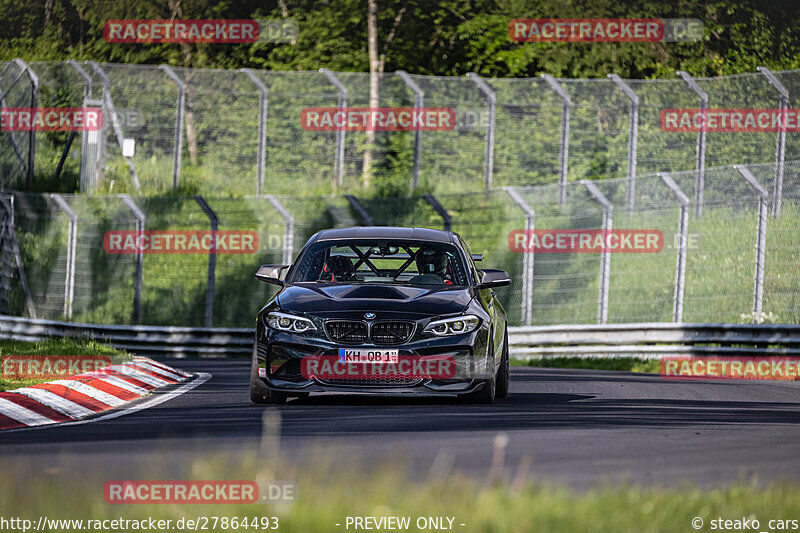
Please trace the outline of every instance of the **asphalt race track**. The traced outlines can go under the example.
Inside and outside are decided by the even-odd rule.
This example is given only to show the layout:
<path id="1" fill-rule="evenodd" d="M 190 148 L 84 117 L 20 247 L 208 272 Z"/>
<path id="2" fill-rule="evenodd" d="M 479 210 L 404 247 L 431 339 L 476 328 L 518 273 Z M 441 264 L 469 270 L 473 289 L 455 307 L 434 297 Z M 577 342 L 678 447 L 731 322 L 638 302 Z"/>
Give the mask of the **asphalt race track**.
<path id="1" fill-rule="evenodd" d="M 509 397 L 490 406 L 464 405 L 448 399 L 348 396 L 321 396 L 266 409 L 280 412 L 280 450 L 288 459 L 301 463 L 313 455 L 358 458 L 368 463 L 399 459 L 407 461 L 412 477 L 456 469 L 478 477 L 487 476 L 499 433 L 507 436 L 502 473 L 510 478 L 522 472 L 536 480 L 555 481 L 579 488 L 614 480 L 661 485 L 676 485 L 685 480 L 707 487 L 745 478 L 763 481 L 800 478 L 800 382 L 667 381 L 656 375 L 578 370 L 512 368 L 512 382 Z M 188 371 L 211 373 L 211 379 L 186 393 L 154 407 L 116 418 L 76 426 L 43 428 L 0 434 L 0 465 L 29 461 L 45 471 L 64 461 L 102 467 L 107 474 L 123 476 L 130 469 L 150 461 L 153 453 L 166 454 L 179 462 L 195 454 L 224 451 L 228 455 L 261 446 L 264 407 L 248 403 L 248 360 L 169 360 L 170 364 Z M 519 468 L 530 461 L 530 470 Z"/>

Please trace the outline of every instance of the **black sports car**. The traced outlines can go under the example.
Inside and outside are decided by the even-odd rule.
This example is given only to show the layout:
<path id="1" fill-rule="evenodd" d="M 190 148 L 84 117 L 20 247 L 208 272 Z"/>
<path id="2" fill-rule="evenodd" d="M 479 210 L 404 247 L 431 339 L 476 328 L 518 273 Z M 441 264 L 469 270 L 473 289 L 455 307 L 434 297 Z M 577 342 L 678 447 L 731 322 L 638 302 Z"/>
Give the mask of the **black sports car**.
<path id="1" fill-rule="evenodd" d="M 486 404 L 507 394 L 509 384 L 508 349 L 506 314 L 492 289 L 511 284 L 507 271 L 475 268 L 483 256 L 471 255 L 463 239 L 453 232 L 419 228 L 377 227 L 356 227 L 320 231 L 309 239 L 293 265 L 261 265 L 255 278 L 282 287 L 258 314 L 251 372 L 251 400 L 256 403 L 284 403 L 288 397 L 306 397 L 312 392 L 447 394 Z"/>

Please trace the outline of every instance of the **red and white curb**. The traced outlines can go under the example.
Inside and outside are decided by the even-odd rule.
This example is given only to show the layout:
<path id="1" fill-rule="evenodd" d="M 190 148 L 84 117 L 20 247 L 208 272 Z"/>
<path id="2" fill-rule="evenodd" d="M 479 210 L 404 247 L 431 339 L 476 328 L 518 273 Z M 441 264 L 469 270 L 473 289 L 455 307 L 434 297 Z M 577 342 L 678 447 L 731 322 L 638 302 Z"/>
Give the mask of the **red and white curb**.
<path id="1" fill-rule="evenodd" d="M 20 428 L 75 421 L 97 413 L 120 407 L 127 403 L 140 398 L 158 388 L 187 381 L 193 375 L 144 357 L 134 357 L 133 361 L 106 367 L 96 371 L 88 372 L 53 381 L 0 393 L 0 430 Z"/>

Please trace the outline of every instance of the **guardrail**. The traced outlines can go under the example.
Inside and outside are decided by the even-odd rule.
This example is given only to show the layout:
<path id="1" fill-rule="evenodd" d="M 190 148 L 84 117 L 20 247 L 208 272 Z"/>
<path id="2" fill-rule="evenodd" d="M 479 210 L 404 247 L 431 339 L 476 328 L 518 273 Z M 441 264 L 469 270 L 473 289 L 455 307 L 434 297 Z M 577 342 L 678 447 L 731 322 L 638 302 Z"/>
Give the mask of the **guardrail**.
<path id="1" fill-rule="evenodd" d="M 75 323 L 7 316 L 0 316 L 0 338 L 30 341 L 42 340 L 51 337 L 74 337 L 91 338 L 137 354 L 177 357 L 197 356 L 204 357 L 249 356 L 253 351 L 254 330 L 249 328 L 218 328 L 110 325 Z"/>
<path id="2" fill-rule="evenodd" d="M 800 354 L 800 325 L 772 324 L 642 323 L 627 324 L 526 326 L 509 328 L 509 341 L 512 357 L 520 359 L 532 359 L 550 356 L 604 357 L 612 356 L 660 357 L 664 355 L 734 355 L 738 356 L 793 355 Z"/>
<path id="3" fill-rule="evenodd" d="M 509 343 L 513 359 L 531 359 L 550 356 L 607 357 L 621 356 L 658 357 L 664 355 L 800 355 L 800 325 L 766 324 L 709 324 L 639 323 L 633 324 L 527 326 L 509 328 Z M 144 355 L 218 357 L 249 356 L 252 352 L 254 330 L 247 328 L 219 328 L 107 325 L 75 323 L 0 315 L 0 338 L 33 341 L 54 337 L 75 337 L 92 338 L 135 353 Z"/>

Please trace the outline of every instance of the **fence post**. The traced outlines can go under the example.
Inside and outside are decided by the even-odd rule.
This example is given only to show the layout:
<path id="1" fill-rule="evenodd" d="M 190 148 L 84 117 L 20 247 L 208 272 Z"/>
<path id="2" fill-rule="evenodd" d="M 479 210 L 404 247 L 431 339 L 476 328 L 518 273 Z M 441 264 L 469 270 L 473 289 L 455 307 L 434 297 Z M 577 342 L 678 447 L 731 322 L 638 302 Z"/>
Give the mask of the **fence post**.
<path id="1" fill-rule="evenodd" d="M 559 203 L 561 207 L 565 206 L 566 200 L 568 167 L 570 119 L 571 99 L 569 95 L 553 76 L 546 74 L 542 74 L 541 76 L 559 96 L 562 100 L 561 133 L 559 153 Z"/>
<path id="2" fill-rule="evenodd" d="M 132 324 L 137 326 L 140 322 L 141 314 L 141 297 L 143 278 L 143 251 L 137 245 L 135 259 L 134 295 L 132 317 Z M 128 194 L 119 194 L 118 196 L 131 212 L 137 220 L 136 223 L 136 230 L 138 236 L 144 232 L 146 219 L 145 215 L 134 202 Z"/>
<path id="3" fill-rule="evenodd" d="M 76 247 L 77 233 L 77 216 L 61 195 L 53 192 L 50 196 L 65 213 L 69 218 L 67 248 L 66 271 L 64 305 L 64 314 L 69 321 L 72 317 L 74 292 L 75 266 Z"/>
<path id="4" fill-rule="evenodd" d="M 421 150 L 421 132 L 419 128 L 415 128 L 413 146 L 413 164 L 411 189 L 415 190 L 419 183 L 419 177 Z M 400 70 L 395 72 L 402 80 L 405 84 L 414 94 L 414 105 L 415 111 L 424 107 L 424 93 L 421 89 L 410 77 L 407 72 Z"/>
<path id="5" fill-rule="evenodd" d="M 185 101 L 186 85 L 174 72 L 168 65 L 160 65 L 160 67 L 171 80 L 175 83 L 178 88 L 178 95 L 176 107 L 176 128 L 174 137 L 173 160 L 173 190 L 177 190 L 179 183 L 181 168 L 182 149 L 185 106 Z"/>
<path id="6" fill-rule="evenodd" d="M 250 69 L 244 68 L 240 70 L 253 82 L 260 91 L 259 98 L 258 146 L 257 159 L 257 188 L 256 195 L 261 196 L 264 185 L 264 180 L 266 157 L 266 125 L 268 109 L 268 88 Z"/>
<path id="7" fill-rule="evenodd" d="M 534 254 L 533 250 L 527 250 L 523 252 L 523 286 L 522 290 L 523 294 L 521 307 L 524 326 L 531 326 L 532 318 L 534 271 Z M 509 196 L 525 213 L 525 223 L 526 239 L 535 229 L 535 211 L 521 196 L 513 187 L 508 186 L 503 188 Z"/>
<path id="8" fill-rule="evenodd" d="M 685 280 L 686 260 L 688 248 L 688 233 L 689 211 L 690 200 L 682 190 L 678 186 L 670 175 L 666 173 L 658 174 L 664 183 L 674 194 L 680 203 L 680 207 L 678 225 L 678 230 L 680 237 L 680 242 L 676 254 L 676 266 L 675 283 L 673 299 L 673 322 L 682 322 L 685 286 Z"/>
<path id="9" fill-rule="evenodd" d="M 603 250 L 601 254 L 600 286 L 598 300 L 598 324 L 607 324 L 608 314 L 609 284 L 610 278 L 610 253 L 606 244 L 606 239 L 612 228 L 613 207 L 606 197 L 591 180 L 581 180 L 581 182 L 598 203 L 602 206 L 603 212 L 602 224 L 603 244 Z"/>
<path id="10" fill-rule="evenodd" d="M 765 267 L 765 247 L 768 201 L 768 193 L 751 173 L 747 167 L 739 165 L 733 166 L 756 192 L 759 196 L 758 220 L 757 227 L 756 243 L 755 247 L 756 251 L 756 257 L 754 279 L 754 295 L 753 312 L 756 323 L 761 323 L 763 320 L 762 316 L 763 300 L 763 291 Z"/>
<path id="11" fill-rule="evenodd" d="M 5 314 L 9 313 L 8 305 L 9 301 L 9 295 L 11 291 L 11 285 L 10 280 L 13 274 L 10 270 L 10 261 L 7 260 L 7 244 L 11 239 L 11 232 L 9 220 L 11 219 L 12 214 L 3 201 L 3 208 L 1 212 L 0 227 L 0 313 Z"/>
<path id="12" fill-rule="evenodd" d="M 274 195 L 265 195 L 267 199 L 273 207 L 279 214 L 284 221 L 284 234 L 283 245 L 282 264 L 291 264 L 293 253 L 293 244 L 294 218 L 289 212 L 279 201 Z"/>
<path id="13" fill-rule="evenodd" d="M 13 130 L 8 132 L 10 137 L 13 151 L 19 165 L 20 173 L 25 175 L 27 178 L 27 170 L 24 158 L 24 156 L 16 138 L 16 134 Z M 0 108 L 10 107 L 6 105 L 5 98 L 26 72 L 20 71 L 5 91 L 0 86 Z M 2 82 L 2 77 L 9 66 L 16 63 L 10 62 L 0 71 L 0 82 Z M 5 176 L 0 176 L 0 188 L 5 188 Z"/>
<path id="14" fill-rule="evenodd" d="M 698 217 L 702 216 L 704 188 L 705 168 L 706 138 L 706 133 L 705 128 L 701 128 L 698 133 L 696 159 L 695 193 L 696 213 Z M 691 75 L 684 71 L 678 71 L 677 73 L 700 98 L 700 109 L 704 115 L 708 107 L 708 95 L 697 83 Z"/>
<path id="15" fill-rule="evenodd" d="M 38 88 L 39 84 L 38 77 L 28 65 L 22 60 L 17 58 L 12 61 L 29 77 L 31 84 L 31 89 L 30 108 L 36 108 L 38 100 Z M 35 137 L 36 131 L 29 131 L 29 142 L 28 159 L 27 174 L 26 178 L 29 185 L 32 184 L 34 174 L 35 156 Z"/>
<path id="16" fill-rule="evenodd" d="M 91 176 L 91 180 L 88 172 L 83 172 L 85 166 L 83 157 L 87 152 L 87 148 L 88 135 L 94 135 L 93 139 L 99 140 L 102 136 L 97 132 L 84 132 L 81 136 L 81 175 L 80 188 L 81 192 L 91 190 L 94 192 L 93 187 L 88 187 L 87 182 L 93 183 L 95 186 L 97 182 L 96 176 L 96 172 Z M 73 68 L 84 81 L 83 102 L 84 108 L 88 105 L 92 95 L 92 79 L 84 69 L 73 59 L 68 59 L 65 63 Z M 59 178 L 77 132 L 72 131 L 64 148 L 56 170 L 55 178 Z M 99 103 L 100 107 L 102 107 L 102 102 Z"/>
<path id="17" fill-rule="evenodd" d="M 215 286 L 216 252 L 216 237 L 218 229 L 218 218 L 215 212 L 211 208 L 203 197 L 199 195 L 194 196 L 197 203 L 203 211 L 209 218 L 212 235 L 212 244 L 209 250 L 208 267 L 204 319 L 205 327 L 213 327 L 213 316 L 214 308 Z"/>
<path id="18" fill-rule="evenodd" d="M 2 242 L 0 242 L 0 253 L 5 254 L 6 240 L 10 241 L 16 264 L 21 286 L 25 296 L 27 308 L 30 318 L 37 318 L 34 303 L 29 288 L 16 235 L 15 225 L 14 198 L 11 194 L 7 199 L 4 195 L 0 195 L 0 201 L 6 214 L 4 218 L 2 232 Z M 5 258 L 3 257 L 3 266 L 5 266 Z"/>
<path id="19" fill-rule="evenodd" d="M 635 201 L 636 169 L 637 165 L 639 102 L 638 95 L 616 74 L 608 74 L 609 78 L 620 88 L 630 101 L 629 122 L 629 140 L 627 162 L 627 187 L 626 202 L 627 210 L 629 214 L 633 212 Z"/>
<path id="20" fill-rule="evenodd" d="M 103 176 L 105 164 L 105 137 L 101 131 L 83 131 L 81 137 L 80 191 L 93 193 L 96 192 L 99 177 Z M 104 107 L 104 103 L 102 100 L 84 99 L 83 105 L 88 107 L 91 106 Z M 67 152 L 66 150 L 62 153 L 62 158 L 66 158 Z M 58 172 L 62 169 L 59 165 Z"/>
<path id="21" fill-rule="evenodd" d="M 113 102 L 110 91 L 110 80 L 105 72 L 95 61 L 87 61 L 87 63 L 100 77 L 103 83 L 103 88 L 102 99 L 105 105 L 105 110 L 108 110 L 111 117 L 112 125 L 120 150 L 122 151 L 124 135 Z M 141 189 L 139 180 L 133 164 L 132 158 L 123 156 L 129 169 L 133 183 L 137 191 Z"/>
<path id="22" fill-rule="evenodd" d="M 426 194 L 422 196 L 425 200 L 434 210 L 442 219 L 443 223 L 443 231 L 451 231 L 452 225 L 452 218 L 448 211 L 446 210 L 434 195 L 430 194 Z"/>
<path id="23" fill-rule="evenodd" d="M 352 208 L 356 211 L 367 226 L 374 226 L 375 224 L 374 219 L 366 208 L 355 196 L 351 195 L 344 195 L 344 198 L 348 201 Z"/>
<path id="24" fill-rule="evenodd" d="M 493 178 L 495 131 L 496 93 L 477 73 L 471 72 L 466 76 L 474 82 L 487 98 L 488 114 L 488 125 L 485 140 L 484 163 L 484 187 L 487 191 L 491 189 Z"/>
<path id="25" fill-rule="evenodd" d="M 334 168 L 334 185 L 339 187 L 343 186 L 345 169 L 344 163 L 345 141 L 346 128 L 337 128 L 336 137 L 336 154 Z M 347 106 L 348 90 L 333 72 L 325 68 L 321 68 L 320 71 L 338 90 L 338 95 L 337 110 L 344 111 Z"/>
<path id="26" fill-rule="evenodd" d="M 67 59 L 66 63 L 74 68 L 80 77 L 84 79 L 84 99 L 88 99 L 92 97 L 92 90 L 93 86 L 92 79 L 86 71 L 73 59 Z"/>
<path id="27" fill-rule="evenodd" d="M 778 91 L 780 98 L 779 104 L 783 119 L 783 127 L 779 127 L 778 131 L 776 153 L 776 164 L 773 188 L 773 196 L 772 213 L 773 217 L 779 217 L 781 213 L 782 203 L 782 192 L 784 172 L 785 154 L 787 112 L 789 104 L 789 93 L 785 86 L 781 83 L 767 67 L 760 66 L 756 69 L 763 74 L 771 85 Z"/>

